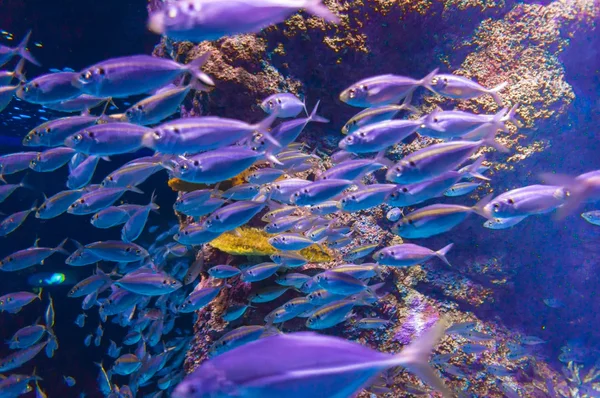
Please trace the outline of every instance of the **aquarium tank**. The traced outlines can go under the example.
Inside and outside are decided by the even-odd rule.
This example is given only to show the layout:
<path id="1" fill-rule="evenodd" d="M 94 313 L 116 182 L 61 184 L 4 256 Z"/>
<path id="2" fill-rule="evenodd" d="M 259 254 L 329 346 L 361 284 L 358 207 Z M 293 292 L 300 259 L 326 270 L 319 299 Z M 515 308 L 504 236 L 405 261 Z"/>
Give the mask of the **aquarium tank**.
<path id="1" fill-rule="evenodd" d="M 600 397 L 600 2 L 593 0 L 0 0 L 0 397 L 213 398 Z"/>

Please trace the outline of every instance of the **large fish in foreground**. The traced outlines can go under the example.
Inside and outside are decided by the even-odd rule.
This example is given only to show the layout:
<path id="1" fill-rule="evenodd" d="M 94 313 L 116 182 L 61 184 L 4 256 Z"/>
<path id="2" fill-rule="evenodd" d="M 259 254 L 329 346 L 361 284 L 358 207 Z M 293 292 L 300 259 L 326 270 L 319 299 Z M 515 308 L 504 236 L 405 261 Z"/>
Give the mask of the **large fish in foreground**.
<path id="1" fill-rule="evenodd" d="M 206 361 L 178 385 L 171 396 L 175 398 L 225 397 L 234 396 L 241 398 L 269 398 L 284 397 L 289 398 L 312 397 L 350 397 L 372 382 L 381 371 L 398 366 L 403 366 L 442 393 L 444 397 L 450 397 L 451 393 L 428 364 L 429 354 L 444 333 L 444 323 L 439 323 L 396 355 L 381 353 L 341 338 L 310 333 L 281 334 L 260 339 L 233 349 Z M 262 366 L 252 366 L 258 363 Z"/>
<path id="2" fill-rule="evenodd" d="M 309 13 L 323 18 L 329 22 L 335 23 L 339 22 L 339 18 L 334 14 L 319 0 L 184 0 L 173 3 L 162 9 L 151 14 L 148 23 L 148 29 L 155 33 L 165 35 L 174 40 L 197 42 L 220 39 L 221 37 L 246 33 L 257 33 L 268 26 L 282 22 L 300 9 L 304 9 Z"/>

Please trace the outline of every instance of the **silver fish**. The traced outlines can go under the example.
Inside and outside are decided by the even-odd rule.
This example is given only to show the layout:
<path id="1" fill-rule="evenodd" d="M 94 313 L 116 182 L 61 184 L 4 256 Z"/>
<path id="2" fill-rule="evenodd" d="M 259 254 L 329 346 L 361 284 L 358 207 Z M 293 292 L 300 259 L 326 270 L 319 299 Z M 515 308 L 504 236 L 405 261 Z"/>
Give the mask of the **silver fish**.
<path id="1" fill-rule="evenodd" d="M 28 147 L 42 146 L 51 147 L 62 146 L 67 138 L 83 129 L 93 126 L 99 121 L 100 117 L 83 114 L 85 115 L 73 116 L 60 118 L 47 121 L 31 130 L 23 139 L 22 144 Z"/>
<path id="2" fill-rule="evenodd" d="M 148 23 L 148 27 L 152 32 L 163 35 L 175 40 L 198 42 L 209 40 L 216 40 L 222 37 L 246 33 L 255 33 L 273 24 L 280 23 L 300 9 L 304 9 L 311 14 L 324 18 L 327 22 L 337 23 L 340 19 L 334 14 L 319 0 L 296 0 L 292 1 L 274 0 L 245 1 L 241 0 L 226 2 L 211 0 L 185 0 L 168 6 L 151 14 Z"/>
<path id="3" fill-rule="evenodd" d="M 483 227 L 491 229 L 506 229 L 510 228 L 524 220 L 528 216 L 520 216 L 522 217 L 502 218 L 497 218 L 489 219 L 483 223 Z"/>
<path id="4" fill-rule="evenodd" d="M 338 195 L 355 183 L 351 180 L 331 179 L 322 180 L 316 181 L 301 188 L 292 194 L 290 199 L 291 203 L 300 206 L 314 205 L 329 200 Z"/>
<path id="5" fill-rule="evenodd" d="M 406 243 L 404 244 L 387 247 L 377 252 L 373 257 L 379 264 L 398 267 L 405 267 L 414 265 L 419 263 L 423 263 L 434 257 L 437 257 L 448 265 L 450 266 L 450 264 L 446 258 L 446 254 L 450 251 L 454 244 L 450 244 L 437 251 L 413 244 Z"/>
<path id="6" fill-rule="evenodd" d="M 19 88 L 16 95 L 20 98 L 28 102 L 36 104 L 43 104 L 63 101 L 77 97 L 81 94 L 80 89 L 72 85 L 72 81 L 77 74 L 73 72 L 60 72 L 56 73 L 52 73 L 40 76 L 28 82 Z"/>
<path id="7" fill-rule="evenodd" d="M 37 172 L 51 172 L 56 170 L 68 163 L 77 151 L 71 148 L 59 147 L 57 148 L 53 148 L 40 153 L 35 159 L 31 160 L 29 168 Z"/>
<path id="8" fill-rule="evenodd" d="M 104 188 L 91 191 L 84 194 L 76 201 L 70 205 L 67 211 L 69 214 L 82 215 L 95 213 L 108 207 L 121 198 L 124 193 L 128 191 L 131 191 L 142 194 L 142 191 L 134 187 L 126 187 L 122 188 Z"/>
<path id="9" fill-rule="evenodd" d="M 502 106 L 502 101 L 498 93 L 504 89 L 508 84 L 507 82 L 499 83 L 495 88 L 488 89 L 469 79 L 462 76 L 447 74 L 436 74 L 432 79 L 430 84 L 431 90 L 443 96 L 455 99 L 469 99 L 478 97 L 485 94 L 491 95 L 496 103 L 500 106 Z"/>
<path id="10" fill-rule="evenodd" d="M 191 89 L 191 86 L 186 86 L 182 87 L 178 87 L 164 91 L 144 99 L 129 107 L 124 113 L 123 121 L 131 123 L 143 125 L 145 126 L 155 124 L 170 116 L 178 111 L 183 101 Z"/>
<path id="11" fill-rule="evenodd" d="M 0 270 L 8 272 L 22 270 L 38 264 L 43 264 L 44 260 L 51 256 L 53 254 L 59 252 L 66 255 L 70 255 L 64 248 L 64 246 L 68 240 L 66 237 L 56 248 L 50 248 L 38 247 L 36 240 L 36 245 L 27 249 L 18 251 L 0 260 Z"/>
<path id="12" fill-rule="evenodd" d="M 152 130 L 145 127 L 127 123 L 107 123 L 93 126 L 86 128 L 81 131 L 70 136 L 65 140 L 64 144 L 69 147 L 75 149 L 76 151 L 90 155 L 104 156 L 128 153 L 133 152 L 141 148 L 144 135 Z"/>
<path id="13" fill-rule="evenodd" d="M 568 200 L 570 193 L 563 188 L 558 186 L 538 185 L 531 185 L 506 192 L 498 196 L 492 200 L 485 206 L 484 211 L 489 217 L 502 218 L 510 218 L 527 216 L 539 214 L 545 214 L 554 210 Z"/>
<path id="14" fill-rule="evenodd" d="M 279 118 L 289 118 L 296 117 L 303 110 L 305 110 L 305 103 L 293 94 L 289 93 L 278 93 L 270 96 L 261 102 L 261 108 L 268 114 L 274 114 Z"/>
<path id="15" fill-rule="evenodd" d="M 401 111 L 406 110 L 412 112 L 416 112 L 416 108 L 406 104 L 396 105 L 384 105 L 365 109 L 354 116 L 342 127 L 342 134 L 350 134 L 362 127 L 371 124 L 387 120 L 391 120 L 393 118 Z"/>
<path id="16" fill-rule="evenodd" d="M 44 107 L 57 111 L 70 113 L 73 112 L 80 112 L 92 109 L 98 106 L 111 101 L 112 99 L 109 97 L 98 97 L 86 94 L 83 94 L 71 99 L 53 103 L 48 103 L 44 104 Z"/>
<path id="17" fill-rule="evenodd" d="M 18 351 L 7 356 L 0 360 L 0 372 L 6 372 L 10 370 L 18 368 L 32 359 L 48 344 L 48 341 L 44 341 L 46 342 L 39 343 L 25 349 Z"/>

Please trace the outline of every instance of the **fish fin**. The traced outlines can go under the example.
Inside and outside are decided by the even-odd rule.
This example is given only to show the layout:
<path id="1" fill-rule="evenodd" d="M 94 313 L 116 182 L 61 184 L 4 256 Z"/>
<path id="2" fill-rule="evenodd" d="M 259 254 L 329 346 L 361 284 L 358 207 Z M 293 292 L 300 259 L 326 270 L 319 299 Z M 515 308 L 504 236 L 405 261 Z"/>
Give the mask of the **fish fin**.
<path id="1" fill-rule="evenodd" d="M 378 153 L 377 154 L 373 160 L 375 162 L 381 163 L 382 164 L 389 169 L 389 168 L 393 167 L 394 163 L 394 162 L 389 159 L 385 157 L 386 153 L 386 148 Z"/>
<path id="2" fill-rule="evenodd" d="M 476 171 L 482 166 L 483 161 L 485 160 L 485 156 L 480 156 L 482 157 L 477 158 L 474 163 L 469 166 L 465 174 L 467 174 L 475 178 L 487 181 L 491 181 L 491 179 L 483 175 Z"/>
<path id="3" fill-rule="evenodd" d="M 161 208 L 156 204 L 157 196 L 154 190 L 151 196 L 151 199 L 149 204 L 150 210 L 156 212 L 154 213 L 161 214 L 157 211 Z"/>
<path id="4" fill-rule="evenodd" d="M 203 54 L 188 64 L 184 66 L 190 73 L 204 85 L 210 87 L 214 87 L 215 85 L 214 81 L 206 74 L 202 72 L 201 68 L 211 56 L 211 52 L 210 51 Z"/>
<path id="5" fill-rule="evenodd" d="M 64 249 L 65 244 L 68 242 L 69 238 L 65 238 L 54 250 L 55 252 L 59 252 L 68 256 L 71 255 L 69 254 L 71 253 Z"/>
<path id="6" fill-rule="evenodd" d="M 3 184 L 7 184 L 7 181 L 5 180 L 3 175 L 1 173 L 0 176 L 0 182 L 5 183 Z"/>
<path id="7" fill-rule="evenodd" d="M 42 300 L 42 298 L 43 288 L 40 288 L 39 292 L 37 296 L 38 297 L 41 302 Z"/>
<path id="8" fill-rule="evenodd" d="M 439 68 L 435 68 L 435 69 L 418 82 L 419 85 L 431 91 L 434 91 L 431 85 L 434 78 L 438 73 L 439 72 Z"/>
<path id="9" fill-rule="evenodd" d="M 508 148 L 495 140 L 496 133 L 495 129 L 491 131 L 489 135 L 484 138 L 483 139 L 483 143 L 486 145 L 492 146 L 494 148 L 498 151 L 503 153 L 507 153 L 510 152 Z"/>
<path id="10" fill-rule="evenodd" d="M 134 192 L 140 194 L 144 194 L 144 192 L 138 188 L 130 185 L 126 187 L 125 190 Z"/>
<path id="11" fill-rule="evenodd" d="M 304 7 L 308 13 L 313 15 L 324 19 L 328 22 L 336 24 L 340 23 L 340 18 L 331 11 L 327 6 L 322 3 L 322 0 L 308 0 Z"/>
<path id="12" fill-rule="evenodd" d="M 504 89 L 508 84 L 508 82 L 504 82 L 491 89 L 487 90 L 487 93 L 491 95 L 494 99 L 494 101 L 499 105 L 497 106 L 502 106 L 502 100 L 498 93 Z"/>
<path id="13" fill-rule="evenodd" d="M 18 63 L 13 73 L 14 73 L 14 77 L 18 78 L 22 83 L 26 81 L 25 75 L 24 75 L 23 71 L 25 63 L 25 58 L 22 58 Z"/>
<path id="14" fill-rule="evenodd" d="M 556 185 L 564 188 L 568 192 L 565 192 L 566 199 L 564 204 L 558 208 L 556 215 L 556 220 L 561 220 L 565 218 L 570 214 L 574 212 L 586 201 L 588 194 L 587 184 L 583 182 L 577 182 L 575 177 L 562 174 L 546 173 L 542 173 L 540 176 L 543 181 L 548 183 L 551 185 Z"/>
<path id="15" fill-rule="evenodd" d="M 265 158 L 274 164 L 282 166 L 284 164 L 278 160 L 274 154 L 269 151 L 264 153 Z"/>
<path id="16" fill-rule="evenodd" d="M 490 193 L 483 198 L 472 207 L 473 211 L 477 214 L 487 219 L 493 219 L 492 215 L 487 213 L 484 209 L 485 206 L 493 199 L 494 195 L 493 193 Z"/>
<path id="17" fill-rule="evenodd" d="M 519 109 L 520 104 L 516 103 L 518 104 L 513 105 L 508 111 L 500 120 L 503 122 L 507 122 L 507 121 L 512 123 L 518 127 L 522 127 L 523 125 L 517 118 L 516 120 L 517 113 L 518 107 Z"/>
<path id="18" fill-rule="evenodd" d="M 436 372 L 429 364 L 429 357 L 432 351 L 444 335 L 446 327 L 446 322 L 442 320 L 425 332 L 403 349 L 400 353 L 395 356 L 399 365 L 401 365 L 414 374 L 427 384 L 441 392 L 443 397 L 447 398 L 451 398 L 453 395 L 436 373 Z"/>
<path id="19" fill-rule="evenodd" d="M 418 113 L 419 111 L 417 108 L 407 103 L 404 103 L 398 106 L 399 111 L 400 110 L 405 110 L 410 112 L 411 113 Z"/>
<path id="20" fill-rule="evenodd" d="M 410 104 L 412 101 L 413 95 L 416 88 L 409 91 L 404 99 L 403 103 L 400 105 L 404 107 L 411 106 Z"/>
<path id="21" fill-rule="evenodd" d="M 252 126 L 255 130 L 259 131 L 267 140 L 277 147 L 281 149 L 281 144 L 272 136 L 268 130 L 273 123 L 277 118 L 277 114 L 272 114 L 267 117 L 257 124 Z"/>
<path id="22" fill-rule="evenodd" d="M 447 261 L 446 255 L 452 248 L 453 247 L 453 243 L 450 243 L 450 244 L 435 252 L 436 256 L 445 263 L 449 266 L 451 267 L 451 265 L 448 260 Z"/>
<path id="23" fill-rule="evenodd" d="M 30 38 L 32 32 L 30 30 L 15 49 L 16 54 L 17 53 L 23 58 L 37 66 L 41 66 L 41 65 L 31 54 L 28 50 L 27 48 L 28 42 Z"/>
<path id="24" fill-rule="evenodd" d="M 330 123 L 329 119 L 327 119 L 316 114 L 320 103 L 320 99 L 315 105 L 311 113 L 308 117 L 308 120 L 313 122 L 324 123 Z"/>

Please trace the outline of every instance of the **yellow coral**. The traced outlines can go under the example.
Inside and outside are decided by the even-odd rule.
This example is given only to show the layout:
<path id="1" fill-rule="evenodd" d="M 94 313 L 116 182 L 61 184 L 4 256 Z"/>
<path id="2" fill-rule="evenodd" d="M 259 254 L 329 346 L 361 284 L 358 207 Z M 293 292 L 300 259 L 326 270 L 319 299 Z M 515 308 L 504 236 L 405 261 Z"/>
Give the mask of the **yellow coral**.
<path id="1" fill-rule="evenodd" d="M 269 244 L 268 239 L 273 236 L 260 229 L 245 227 L 241 227 L 234 233 L 225 233 L 209 243 L 213 247 L 221 251 L 233 255 L 260 256 L 273 255 L 277 250 Z M 314 245 L 299 251 L 309 262 L 316 263 L 332 261 L 330 253 Z"/>
<path id="2" fill-rule="evenodd" d="M 184 181 L 177 178 L 171 178 L 168 182 L 168 186 L 175 191 L 188 192 L 196 190 L 210 188 L 214 187 L 214 185 L 209 185 L 201 183 L 193 183 Z M 219 184 L 219 189 L 225 190 L 230 188 L 241 184 L 246 182 L 246 177 L 252 172 L 252 168 L 249 168 L 236 176 L 228 180 L 224 181 Z"/>

